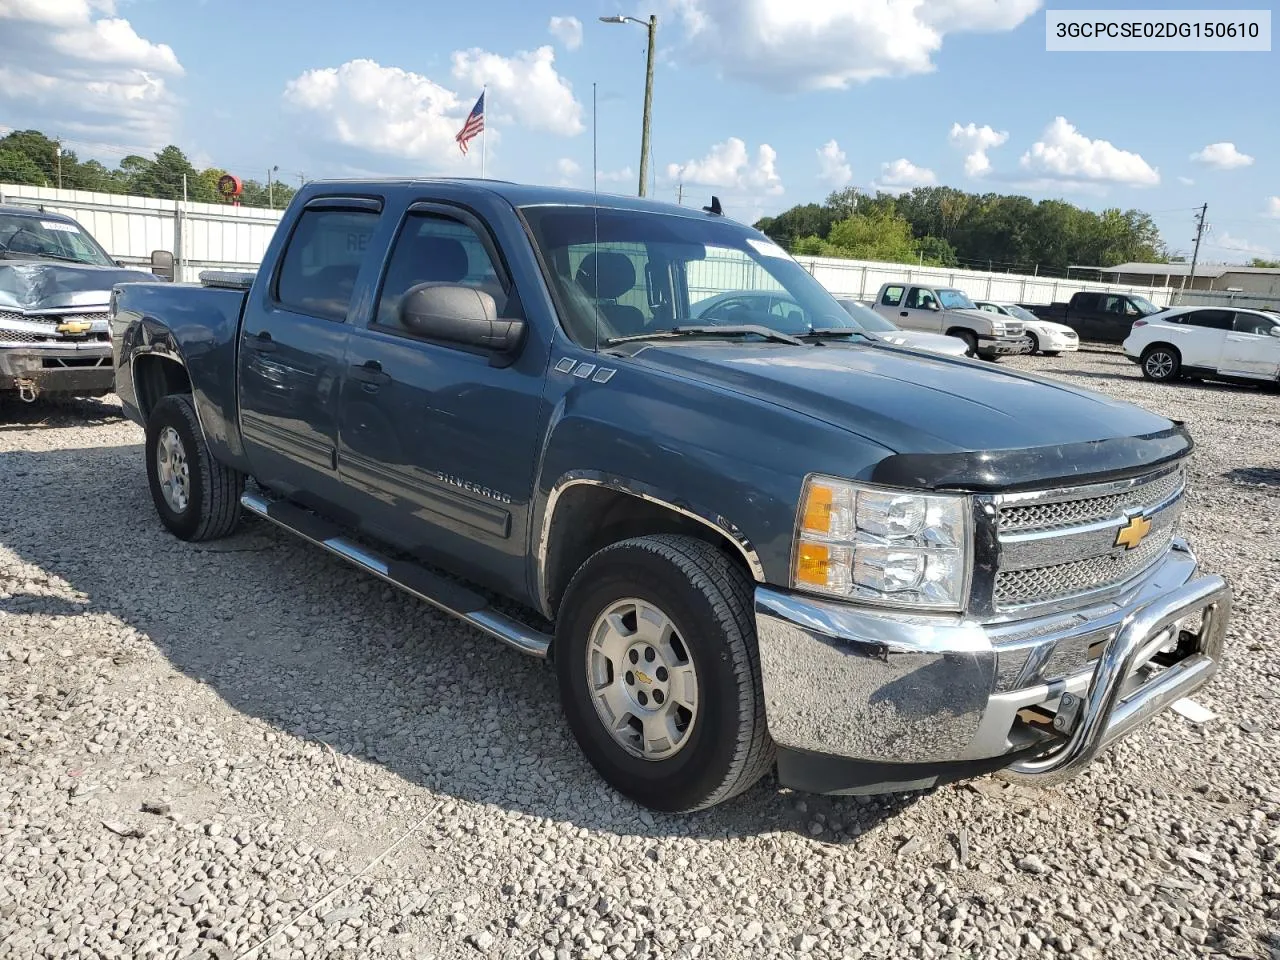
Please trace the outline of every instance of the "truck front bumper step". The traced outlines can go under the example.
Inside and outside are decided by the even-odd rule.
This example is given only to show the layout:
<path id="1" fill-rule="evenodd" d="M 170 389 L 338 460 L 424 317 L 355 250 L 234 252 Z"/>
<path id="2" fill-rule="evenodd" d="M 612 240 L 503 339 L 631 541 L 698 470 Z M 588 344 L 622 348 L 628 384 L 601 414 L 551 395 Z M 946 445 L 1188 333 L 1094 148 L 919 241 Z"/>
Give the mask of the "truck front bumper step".
<path id="1" fill-rule="evenodd" d="M 1070 774 L 1085 766 L 1103 749 L 1206 682 L 1217 670 L 1231 605 L 1231 590 L 1219 576 L 1196 577 L 1197 563 L 1184 542 L 1178 540 L 1160 565 L 1108 602 L 1018 622 L 980 622 L 957 615 L 907 615 L 794 595 L 763 586 L 756 589 L 756 618 L 768 727 L 780 750 L 780 777 L 789 785 L 812 790 L 816 777 L 828 792 L 869 792 L 868 775 L 880 789 L 912 789 L 1006 766 L 1027 776 Z M 829 770 L 813 773 L 826 760 Z"/>

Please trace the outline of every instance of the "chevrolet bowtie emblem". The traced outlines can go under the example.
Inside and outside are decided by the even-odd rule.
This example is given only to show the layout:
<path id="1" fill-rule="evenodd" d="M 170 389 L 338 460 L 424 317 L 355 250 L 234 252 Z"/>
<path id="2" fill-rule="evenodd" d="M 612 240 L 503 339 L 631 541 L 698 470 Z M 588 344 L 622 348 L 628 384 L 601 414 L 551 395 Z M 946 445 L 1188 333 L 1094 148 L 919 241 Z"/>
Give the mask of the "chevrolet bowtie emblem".
<path id="1" fill-rule="evenodd" d="M 88 321 L 66 321 L 57 325 L 56 330 L 59 334 L 66 335 L 81 335 L 89 332 L 92 327 L 92 323 Z"/>
<path id="2" fill-rule="evenodd" d="M 1152 524 L 1151 520 L 1139 514 L 1131 517 L 1125 525 L 1120 528 L 1115 539 L 1114 546 L 1130 550 L 1138 546 L 1150 532 Z"/>
<path id="3" fill-rule="evenodd" d="M 639 670 L 634 671 L 636 677 L 640 682 L 642 684 L 648 685 L 652 683 L 652 679 L 645 673 Z"/>

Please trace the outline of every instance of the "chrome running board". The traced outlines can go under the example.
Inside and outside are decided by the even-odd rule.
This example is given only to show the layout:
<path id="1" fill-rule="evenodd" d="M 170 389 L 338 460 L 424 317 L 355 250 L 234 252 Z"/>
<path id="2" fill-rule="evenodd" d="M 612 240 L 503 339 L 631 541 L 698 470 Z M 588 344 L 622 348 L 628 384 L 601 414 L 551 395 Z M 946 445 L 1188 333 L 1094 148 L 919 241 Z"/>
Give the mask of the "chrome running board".
<path id="1" fill-rule="evenodd" d="M 341 530 L 311 512 L 285 501 L 273 501 L 254 493 L 245 492 L 240 502 L 244 509 L 337 556 L 526 654 L 541 658 L 547 657 L 552 637 L 495 610 L 484 597 L 461 584 L 447 579 L 409 561 L 387 559 L 342 535 Z"/>

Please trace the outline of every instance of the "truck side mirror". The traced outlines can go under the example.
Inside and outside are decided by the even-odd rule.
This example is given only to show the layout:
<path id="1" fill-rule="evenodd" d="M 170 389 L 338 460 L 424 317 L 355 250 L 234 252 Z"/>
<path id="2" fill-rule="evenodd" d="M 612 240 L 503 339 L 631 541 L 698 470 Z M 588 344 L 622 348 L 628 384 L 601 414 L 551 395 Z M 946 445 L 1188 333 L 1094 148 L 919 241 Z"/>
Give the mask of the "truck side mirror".
<path id="1" fill-rule="evenodd" d="M 472 287 L 443 283 L 424 283 L 412 287 L 405 293 L 399 308 L 399 320 L 406 330 L 420 337 L 482 349 L 500 355 L 513 353 L 521 344 L 525 330 L 524 321 L 519 319 L 498 319 L 496 301 L 489 293 Z"/>
<path id="2" fill-rule="evenodd" d="M 175 262 L 173 254 L 166 250 L 156 250 L 151 253 L 151 272 L 156 276 L 172 282 L 175 278 L 174 266 Z"/>
<path id="3" fill-rule="evenodd" d="M 940 304 L 936 301 L 930 301 L 929 305 L 929 309 L 938 313 L 941 309 Z"/>

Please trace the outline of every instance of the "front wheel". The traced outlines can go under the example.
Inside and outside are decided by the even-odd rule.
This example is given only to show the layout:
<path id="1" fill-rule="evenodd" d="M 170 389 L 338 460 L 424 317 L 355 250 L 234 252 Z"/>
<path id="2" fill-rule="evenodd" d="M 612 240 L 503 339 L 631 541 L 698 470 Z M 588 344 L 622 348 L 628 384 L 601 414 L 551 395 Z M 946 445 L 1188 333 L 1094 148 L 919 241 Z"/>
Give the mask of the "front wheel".
<path id="1" fill-rule="evenodd" d="M 1169 346 L 1158 344 L 1147 348 L 1141 356 L 1140 364 L 1144 377 L 1155 382 L 1165 382 L 1175 380 L 1178 376 L 1181 364 L 1181 358 L 1177 349 Z"/>
<path id="2" fill-rule="evenodd" d="M 595 553 L 574 576 L 562 602 L 554 650 L 563 708 L 571 730 L 588 760 L 612 787 L 643 806 L 670 812 L 696 811 L 726 801 L 752 786 L 773 764 L 774 748 L 766 727 L 750 580 L 736 564 L 716 547 L 691 537 L 666 535 L 626 540 Z"/>
<path id="3" fill-rule="evenodd" d="M 977 356 L 978 346 L 978 341 L 976 335 L 970 332 L 961 330 L 949 330 L 946 335 L 955 337 L 963 341 L 966 346 L 966 355 L 971 358 Z"/>
<path id="4" fill-rule="evenodd" d="M 164 526 L 178 538 L 189 541 L 213 540 L 230 534 L 238 523 L 245 476 L 213 458 L 204 439 L 191 397 L 185 393 L 165 396 L 156 406 L 147 420 L 145 446 L 148 478 L 154 504 Z"/>
<path id="5" fill-rule="evenodd" d="M 1028 354 L 1033 356 L 1041 351 L 1041 346 L 1037 335 L 1033 333 L 1028 333 L 1027 335 L 1030 341 L 1031 348 Z"/>

